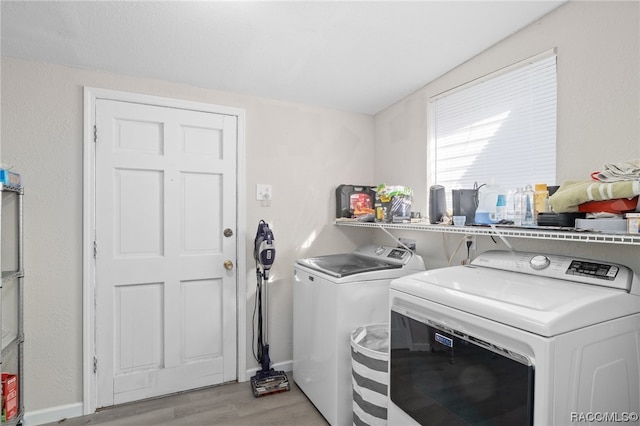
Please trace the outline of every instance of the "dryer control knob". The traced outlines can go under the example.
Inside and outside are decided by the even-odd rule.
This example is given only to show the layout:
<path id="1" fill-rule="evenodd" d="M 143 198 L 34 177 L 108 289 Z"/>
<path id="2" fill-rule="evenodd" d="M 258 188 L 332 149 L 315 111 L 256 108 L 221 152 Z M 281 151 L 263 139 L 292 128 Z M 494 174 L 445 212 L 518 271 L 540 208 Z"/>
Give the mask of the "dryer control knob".
<path id="1" fill-rule="evenodd" d="M 550 260 L 547 256 L 543 255 L 536 255 L 530 259 L 530 266 L 535 270 L 541 270 L 549 266 L 550 264 Z"/>

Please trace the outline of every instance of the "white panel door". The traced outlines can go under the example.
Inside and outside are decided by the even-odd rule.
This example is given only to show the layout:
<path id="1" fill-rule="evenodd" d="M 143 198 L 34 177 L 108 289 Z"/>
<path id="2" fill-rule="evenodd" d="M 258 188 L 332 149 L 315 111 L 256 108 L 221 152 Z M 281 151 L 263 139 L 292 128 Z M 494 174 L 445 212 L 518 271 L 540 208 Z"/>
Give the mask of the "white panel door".
<path id="1" fill-rule="evenodd" d="M 97 408 L 220 383 L 236 379 L 236 270 L 224 268 L 225 260 L 236 261 L 236 166 L 237 118 L 214 113 L 99 99 L 96 103 L 96 192 L 96 307 Z M 225 237 L 225 228 L 233 231 L 233 235 Z"/>

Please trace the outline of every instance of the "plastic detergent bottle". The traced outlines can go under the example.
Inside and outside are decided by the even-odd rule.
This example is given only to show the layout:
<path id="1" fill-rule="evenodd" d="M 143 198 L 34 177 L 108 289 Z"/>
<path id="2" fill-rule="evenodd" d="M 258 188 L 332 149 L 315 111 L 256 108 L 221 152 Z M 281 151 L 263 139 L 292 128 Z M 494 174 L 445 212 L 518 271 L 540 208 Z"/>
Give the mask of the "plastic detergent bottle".
<path id="1" fill-rule="evenodd" d="M 479 188 L 478 193 L 478 205 L 476 211 L 479 212 L 487 212 L 491 221 L 496 220 L 496 212 L 497 198 L 500 192 L 498 187 L 494 185 L 490 184 L 489 185 L 485 185 Z"/>
<path id="2" fill-rule="evenodd" d="M 536 223 L 537 221 L 537 217 L 538 213 L 543 212 L 549 212 L 549 194 L 547 184 L 541 183 L 535 185 L 535 211 Z"/>
<path id="3" fill-rule="evenodd" d="M 522 225 L 527 226 L 536 224 L 535 211 L 535 201 L 534 192 L 531 185 L 526 185 L 522 198 Z"/>

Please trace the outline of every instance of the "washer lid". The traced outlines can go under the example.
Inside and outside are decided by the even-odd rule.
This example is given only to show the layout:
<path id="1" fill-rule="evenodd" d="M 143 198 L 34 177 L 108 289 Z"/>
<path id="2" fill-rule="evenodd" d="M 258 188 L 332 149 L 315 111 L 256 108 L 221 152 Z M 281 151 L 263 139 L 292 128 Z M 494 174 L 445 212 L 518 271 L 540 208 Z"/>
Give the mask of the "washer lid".
<path id="1" fill-rule="evenodd" d="M 397 279 L 391 282 L 391 288 L 395 297 L 400 297 L 397 292 L 405 293 L 440 304 L 543 336 L 553 336 L 602 322 L 640 312 L 640 297 L 622 290 L 515 272 L 472 266 L 457 266 L 422 272 Z"/>
<path id="2" fill-rule="evenodd" d="M 402 264 L 396 263 L 392 263 L 379 259 L 352 253 L 338 254 L 302 259 L 298 259 L 297 262 L 299 264 L 334 277 L 339 278 L 360 273 L 391 269 L 397 269 L 402 268 Z"/>

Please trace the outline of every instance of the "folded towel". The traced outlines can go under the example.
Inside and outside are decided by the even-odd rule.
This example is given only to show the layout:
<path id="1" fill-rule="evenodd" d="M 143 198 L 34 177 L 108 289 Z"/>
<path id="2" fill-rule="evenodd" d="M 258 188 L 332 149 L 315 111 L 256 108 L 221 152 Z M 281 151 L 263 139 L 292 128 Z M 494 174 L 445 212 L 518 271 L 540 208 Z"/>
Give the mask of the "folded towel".
<path id="1" fill-rule="evenodd" d="M 617 163 L 607 164 L 605 166 L 605 170 L 601 172 L 596 172 L 591 175 L 593 179 L 603 182 L 611 182 L 633 180 L 640 180 L 640 159 L 634 159 Z"/>
<path id="2" fill-rule="evenodd" d="M 640 180 L 632 180 L 607 183 L 588 181 L 564 181 L 560 187 L 549 199 L 550 204 L 555 213 L 577 212 L 580 204 L 590 201 L 597 201 L 626 198 L 632 198 L 640 194 Z"/>

